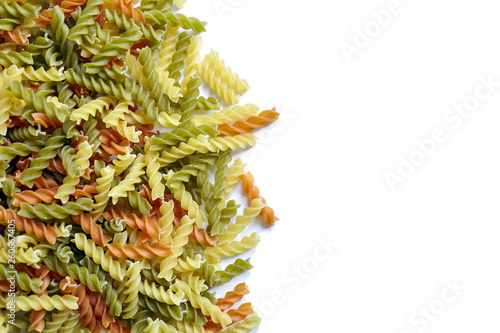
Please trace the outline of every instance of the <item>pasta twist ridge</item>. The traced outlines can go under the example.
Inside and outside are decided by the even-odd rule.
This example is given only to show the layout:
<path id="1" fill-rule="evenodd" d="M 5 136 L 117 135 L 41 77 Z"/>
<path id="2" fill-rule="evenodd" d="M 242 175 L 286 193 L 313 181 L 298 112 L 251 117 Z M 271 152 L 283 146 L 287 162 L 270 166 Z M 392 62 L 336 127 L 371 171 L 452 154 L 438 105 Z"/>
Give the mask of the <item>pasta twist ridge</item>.
<path id="1" fill-rule="evenodd" d="M 152 245 L 142 244 L 138 246 L 135 246 L 131 244 L 128 244 L 124 246 L 120 244 L 115 242 L 108 245 L 108 254 L 122 259 L 129 258 L 135 259 L 148 258 L 150 259 L 158 257 L 166 257 L 172 255 L 172 244 L 167 244 L 153 243 Z"/>
<path id="2" fill-rule="evenodd" d="M 109 273 L 113 278 L 122 282 L 125 274 L 119 262 L 114 260 L 110 255 L 105 254 L 103 249 L 97 246 L 93 241 L 86 238 L 85 234 L 77 233 L 75 236 L 75 244 L 79 250 L 84 251 L 87 256 L 91 257 L 96 264 L 101 265 L 103 269 Z"/>
<path id="3" fill-rule="evenodd" d="M 242 181 L 242 184 L 244 192 L 247 193 L 249 201 L 251 201 L 256 198 L 261 198 L 262 202 L 266 203 L 265 199 L 260 196 L 260 190 L 256 187 L 254 183 L 254 179 L 253 175 L 249 172 L 246 173 L 239 177 Z M 272 208 L 266 205 L 259 214 L 263 216 L 264 222 L 268 225 L 273 226 L 275 222 L 279 220 L 279 218 L 275 216 L 274 211 Z"/>
<path id="4" fill-rule="evenodd" d="M 271 110 L 262 111 L 258 116 L 254 116 L 250 117 L 245 121 L 238 121 L 231 125 L 227 123 L 219 125 L 217 129 L 220 133 L 220 135 L 227 136 L 233 136 L 235 135 L 253 132 L 255 130 L 263 127 L 277 120 L 280 114 L 273 109 Z"/>

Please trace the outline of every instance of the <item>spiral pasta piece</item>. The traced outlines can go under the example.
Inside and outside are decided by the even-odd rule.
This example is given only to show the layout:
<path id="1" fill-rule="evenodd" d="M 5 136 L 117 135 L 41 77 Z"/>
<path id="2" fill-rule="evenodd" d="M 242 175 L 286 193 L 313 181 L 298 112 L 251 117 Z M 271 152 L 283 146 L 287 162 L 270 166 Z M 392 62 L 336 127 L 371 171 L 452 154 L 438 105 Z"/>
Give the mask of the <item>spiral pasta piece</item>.
<path id="1" fill-rule="evenodd" d="M 107 114 L 102 120 L 110 127 L 116 130 L 118 133 L 129 141 L 134 143 L 139 142 L 139 136 L 142 132 L 136 130 L 134 126 L 127 126 L 128 124 L 125 119 L 125 115 L 129 112 L 129 102 L 120 102 L 111 110 Z"/>
<path id="2" fill-rule="evenodd" d="M 259 326 L 261 322 L 261 318 L 256 314 L 254 314 L 247 317 L 242 321 L 237 323 L 233 326 L 230 327 L 226 330 L 221 332 L 230 333 L 248 333 Z"/>
<path id="3" fill-rule="evenodd" d="M 150 21 L 154 23 L 164 25 L 166 24 L 170 27 L 174 27 L 176 28 L 180 26 L 183 29 L 187 30 L 191 30 L 195 33 L 206 31 L 205 27 L 206 23 L 198 20 L 197 18 L 191 17 L 187 17 L 180 13 L 175 14 L 170 12 L 163 12 L 159 10 L 153 9 L 144 14 L 147 22 Z"/>
<path id="4" fill-rule="evenodd" d="M 184 246 L 186 245 L 189 239 L 189 236 L 192 232 L 193 225 L 194 223 L 194 219 L 190 219 L 188 216 L 184 216 L 181 220 L 181 224 L 179 228 L 176 229 L 176 235 L 173 239 L 173 243 L 171 248 L 172 254 L 168 257 L 161 261 L 159 277 L 164 279 L 170 280 L 173 274 L 173 269 L 177 264 L 178 258 L 182 255 Z"/>
<path id="5" fill-rule="evenodd" d="M 234 290 L 232 291 L 227 292 L 223 298 L 219 298 L 216 303 L 219 308 L 224 311 L 229 309 L 235 304 L 241 301 L 244 295 L 248 294 L 250 292 L 249 291 L 245 283 L 240 283 L 234 287 Z"/>
<path id="6" fill-rule="evenodd" d="M 35 310 L 30 313 L 29 317 L 30 323 L 29 330 L 34 330 L 40 332 L 44 331 L 45 325 L 44 315 L 48 312 L 44 309 L 40 310 Z M 35 274 L 36 277 L 41 279 L 42 283 L 41 290 L 38 296 L 47 295 L 47 287 L 49 286 L 51 279 L 49 276 L 50 271 L 46 266 L 42 266 L 38 269 L 36 269 Z"/>
<path id="7" fill-rule="evenodd" d="M 51 319 L 45 323 L 45 331 L 43 332 L 50 333 L 58 333 L 62 328 L 65 322 L 67 322 L 69 318 L 71 313 L 74 310 L 68 309 L 63 309 L 65 310 L 60 310 L 57 312 L 52 312 L 51 317 Z"/>
<path id="8" fill-rule="evenodd" d="M 203 153 L 223 151 L 231 150 L 235 150 L 239 148 L 244 149 L 250 146 L 250 147 L 256 145 L 256 137 L 250 133 L 228 137 L 221 137 L 211 138 L 207 140 L 208 142 L 205 146 L 200 149 L 199 152 Z"/>
<path id="9" fill-rule="evenodd" d="M 20 204 L 21 211 L 17 214 L 24 217 L 32 219 L 36 218 L 40 219 L 44 221 L 48 221 L 56 219 L 60 220 L 68 217 L 71 215 L 77 215 L 83 211 L 91 211 L 92 200 L 88 198 L 80 198 L 73 202 L 71 201 L 61 205 L 54 203 L 47 205 L 40 203 L 41 204 L 30 205 L 24 202 Z"/>
<path id="10" fill-rule="evenodd" d="M 139 309 L 139 290 L 141 281 L 141 277 L 140 273 L 143 265 L 139 262 L 130 263 L 126 273 L 128 280 L 124 283 L 127 288 L 124 292 L 127 296 L 124 302 L 129 304 L 123 309 L 125 319 L 134 317 Z"/>
<path id="11" fill-rule="evenodd" d="M 175 284 L 171 288 L 179 292 L 182 291 L 195 308 L 200 309 L 203 314 L 207 316 L 210 316 L 215 323 L 220 323 L 224 328 L 231 323 L 231 319 L 227 313 L 223 313 L 220 308 L 213 304 L 211 302 L 208 298 L 202 296 L 194 292 L 187 283 L 183 281 L 177 280 Z"/>
<path id="12" fill-rule="evenodd" d="M 41 222 L 34 222 L 33 220 L 22 217 L 17 215 L 16 212 L 10 209 L 5 209 L 4 207 L 0 207 L 0 221 L 4 221 L 15 220 L 15 226 L 17 230 L 26 232 L 28 235 L 32 235 L 37 237 L 41 239 L 46 239 L 49 243 L 54 244 L 56 240 L 60 235 L 56 229 L 51 226 L 47 226 Z"/>
<path id="13" fill-rule="evenodd" d="M 163 286 L 158 286 L 154 283 L 149 283 L 146 279 L 140 284 L 139 289 L 140 293 L 156 300 L 160 302 L 165 303 L 171 305 L 179 305 L 183 299 L 185 294 L 183 290 L 179 290 L 175 291 L 171 288 L 167 289 Z"/>
<path id="14" fill-rule="evenodd" d="M 241 254 L 255 247 L 260 242 L 260 237 L 255 233 L 253 233 L 249 236 L 243 237 L 241 241 L 233 241 L 219 246 L 215 248 L 211 248 L 207 249 L 206 255 L 210 262 L 218 262 L 219 259 L 226 257 L 231 257 L 236 255 Z"/>
<path id="15" fill-rule="evenodd" d="M 64 72 L 67 81 L 72 84 L 76 84 L 84 87 L 92 91 L 95 91 L 101 94 L 105 95 L 109 95 L 117 98 L 118 99 L 122 99 L 127 101 L 131 101 L 131 93 L 127 91 L 127 90 L 123 84 L 110 81 L 106 81 L 101 78 L 96 77 L 87 73 L 82 72 L 78 73 L 71 68 Z"/>
<path id="16" fill-rule="evenodd" d="M 113 179 L 115 171 L 111 166 L 107 166 L 101 170 L 101 176 L 96 180 L 98 184 L 96 187 L 98 194 L 94 197 L 95 201 L 92 205 L 92 210 L 90 214 L 92 218 L 96 219 L 100 218 L 106 207 L 108 203 L 109 195 L 108 195 L 111 188 L 111 183 Z"/>
<path id="17" fill-rule="evenodd" d="M 72 27 L 69 31 L 68 39 L 73 42 L 79 45 L 83 43 L 83 36 L 89 34 L 91 26 L 93 26 L 94 22 L 94 16 L 99 15 L 99 10 L 98 6 L 102 4 L 104 0 L 88 0 L 85 8 L 81 13 L 74 27 Z"/>
<path id="18" fill-rule="evenodd" d="M 119 262 L 114 260 L 110 255 L 105 254 L 103 249 L 97 246 L 93 241 L 86 238 L 85 234 L 77 233 L 75 236 L 75 244 L 79 250 L 84 251 L 87 256 L 91 257 L 96 264 L 100 265 L 106 271 L 115 279 L 122 282 L 125 274 Z"/>
<path id="19" fill-rule="evenodd" d="M 135 214 L 127 214 L 122 211 L 118 211 L 111 208 L 103 214 L 104 218 L 108 220 L 115 219 L 121 219 L 126 221 L 127 225 L 135 229 L 140 229 L 146 233 L 150 237 L 158 240 L 160 236 L 160 232 L 158 224 L 158 220 L 156 215 L 139 217 Z"/>
<path id="20" fill-rule="evenodd" d="M 230 109 L 226 108 L 216 112 L 212 112 L 207 115 L 203 115 L 192 117 L 191 121 L 195 126 L 206 125 L 215 125 L 222 124 L 228 122 L 232 122 L 240 119 L 244 120 L 252 116 L 256 116 L 259 112 L 260 109 L 254 104 L 247 104 L 243 106 L 235 106 Z"/>
<path id="21" fill-rule="evenodd" d="M 12 193 L 12 206 L 19 207 L 21 202 L 26 202 L 32 205 L 43 202 L 47 203 L 51 203 L 55 200 L 54 196 L 57 192 L 57 188 L 53 187 L 54 188 L 46 189 L 42 188 L 34 191 L 30 190 L 25 190 L 18 193 Z"/>
<path id="22" fill-rule="evenodd" d="M 124 179 L 121 181 L 119 185 L 113 188 L 109 192 L 109 196 L 113 199 L 113 203 L 116 204 L 118 197 L 126 197 L 126 192 L 134 190 L 134 185 L 140 181 L 140 176 L 144 174 L 145 160 L 145 156 L 141 154 L 136 159 L 132 165 L 131 169 Z"/>
<path id="23" fill-rule="evenodd" d="M 57 108 L 55 104 L 51 102 L 47 102 L 47 99 L 40 93 L 34 93 L 33 90 L 23 87 L 21 83 L 17 81 L 11 80 L 10 84 L 7 88 L 13 93 L 15 97 L 20 99 L 24 101 L 28 106 L 33 107 L 37 111 L 46 114 L 50 119 L 57 120 L 63 122 L 69 113 L 68 109 L 61 108 Z"/>
<path id="24" fill-rule="evenodd" d="M 241 96 L 232 88 L 228 84 L 224 82 L 222 78 L 215 73 L 215 72 L 210 66 L 207 60 L 205 59 L 200 63 L 198 65 L 198 72 L 205 82 L 209 84 L 211 89 L 216 92 L 218 96 L 222 98 L 228 103 L 233 105 L 238 103 Z"/>
<path id="25" fill-rule="evenodd" d="M 155 200 L 163 196 L 165 191 L 165 186 L 162 181 L 163 181 L 163 177 L 159 170 L 160 168 L 159 157 L 159 153 L 155 151 L 148 150 L 145 155 L 146 173 L 149 179 L 148 180 L 150 186 L 152 190 L 151 194 L 152 196 L 152 200 Z M 147 143 L 145 147 L 148 147 Z"/>
<path id="26" fill-rule="evenodd" d="M 80 215 L 72 216 L 73 221 L 75 221 L 78 225 L 82 226 L 82 230 L 86 233 L 91 235 L 92 240 L 100 247 L 105 247 L 107 243 L 111 241 L 111 237 L 103 232 L 101 226 L 93 222 L 93 218 L 90 214 L 81 212 L 83 213 L 78 214 Z"/>
<path id="27" fill-rule="evenodd" d="M 266 203 L 265 199 L 260 196 L 260 192 L 258 188 L 254 184 L 254 179 L 253 175 L 249 172 L 248 172 L 239 177 L 241 178 L 244 192 L 247 193 L 249 201 L 251 201 L 255 198 L 259 198 L 265 203 Z M 279 218 L 275 216 L 274 211 L 272 208 L 266 205 L 262 210 L 260 214 L 264 217 L 264 222 L 268 225 L 273 226 L 275 222 L 279 220 Z"/>
<path id="28" fill-rule="evenodd" d="M 68 309 L 78 309 L 77 299 L 76 297 L 68 295 L 61 296 L 57 295 L 50 297 L 46 295 L 39 296 L 33 295 L 28 296 L 18 296 L 16 299 L 16 308 L 23 311 L 36 310 L 43 310 L 51 311 L 55 309 L 59 310 Z"/>
<path id="29" fill-rule="evenodd" d="M 134 7 L 133 3 L 132 2 L 128 2 L 125 0 L 113 0 L 113 2 L 114 6 L 122 11 L 125 16 L 131 18 L 136 22 L 140 22 L 144 21 L 144 15 L 140 9 Z"/>
<path id="30" fill-rule="evenodd" d="M 115 105 L 115 100 L 109 97 L 105 96 L 91 101 L 79 108 L 73 111 L 70 116 L 70 119 L 77 122 L 77 124 L 80 124 L 81 120 L 88 120 L 90 116 L 95 117 L 97 113 L 101 113 L 104 111 L 109 109 L 111 105 Z"/>
<path id="31" fill-rule="evenodd" d="M 137 246 L 130 244 L 124 246 L 115 242 L 108 245 L 108 254 L 123 259 L 127 258 L 136 259 L 148 258 L 150 259 L 158 257 L 166 257 L 172 254 L 171 244 L 152 243 L 152 245 L 144 244 Z"/>
<path id="32" fill-rule="evenodd" d="M 245 121 L 238 121 L 231 125 L 226 123 L 218 126 L 217 129 L 220 133 L 220 135 L 227 136 L 233 136 L 235 135 L 253 132 L 255 130 L 263 127 L 277 120 L 279 116 L 279 113 L 275 111 L 275 108 L 271 110 L 262 111 L 258 116 L 254 116 L 250 117 Z"/>
<path id="33" fill-rule="evenodd" d="M 236 217 L 234 223 L 229 224 L 226 230 L 219 238 L 218 244 L 221 245 L 226 244 L 232 241 L 259 215 L 266 206 L 261 198 L 256 198 L 251 201 L 250 206 L 244 209 L 243 214 Z"/>
<path id="34" fill-rule="evenodd" d="M 90 303 L 97 318 L 100 319 L 103 327 L 106 328 L 110 327 L 114 323 L 116 322 L 115 318 L 110 314 L 105 304 L 105 301 L 100 293 L 91 292 L 89 296 Z"/>
<path id="35" fill-rule="evenodd" d="M 182 183 L 175 188 L 171 189 L 173 190 L 174 198 L 180 202 L 183 209 L 187 210 L 187 213 L 190 218 L 195 219 L 195 222 L 198 227 L 201 227 L 204 222 L 207 222 L 207 218 L 197 203 L 192 197 L 190 193 L 186 192 L 185 187 Z"/>
<path id="36" fill-rule="evenodd" d="M 190 79 L 193 75 L 194 77 L 197 72 L 197 64 L 201 58 L 200 53 L 202 46 L 202 41 L 201 37 L 197 36 L 193 36 L 190 40 L 190 44 L 187 50 L 187 56 L 185 62 L 185 68 L 183 74 L 183 79 L 181 85 L 181 93 L 185 93 L 187 86 L 187 84 Z"/>
<path id="37" fill-rule="evenodd" d="M 191 138 L 185 143 L 181 142 L 178 147 L 173 147 L 168 151 L 163 151 L 161 155 L 160 162 L 163 167 L 178 160 L 189 155 L 193 154 L 194 152 L 201 151 L 210 145 L 206 136 L 207 135 L 200 134 L 195 138 Z"/>
<path id="38" fill-rule="evenodd" d="M 231 68 L 225 65 L 225 61 L 219 58 L 219 53 L 212 49 L 205 57 L 208 61 L 210 67 L 214 69 L 215 73 L 221 77 L 223 81 L 229 84 L 232 88 L 237 90 L 241 94 L 243 94 L 251 88 L 245 80 L 240 78 L 238 74 L 232 72 Z"/>
<path id="39" fill-rule="evenodd" d="M 29 292 L 40 293 L 41 289 L 42 282 L 39 278 L 31 277 L 26 273 L 22 272 L 18 272 L 17 270 L 12 271 L 12 270 L 7 268 L 7 265 L 0 264 L 0 281 L 6 281 L 8 278 L 11 279 L 13 275 L 15 277 L 16 285 L 23 291 Z"/>

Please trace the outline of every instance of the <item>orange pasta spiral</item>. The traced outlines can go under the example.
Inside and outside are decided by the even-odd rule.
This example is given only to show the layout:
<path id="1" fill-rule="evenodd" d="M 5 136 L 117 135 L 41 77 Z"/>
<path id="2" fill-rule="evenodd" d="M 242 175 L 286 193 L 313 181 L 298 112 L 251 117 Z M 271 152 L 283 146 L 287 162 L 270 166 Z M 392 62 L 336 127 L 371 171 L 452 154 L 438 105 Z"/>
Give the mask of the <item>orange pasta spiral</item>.
<path id="1" fill-rule="evenodd" d="M 13 193 L 12 206 L 19 207 L 21 202 L 26 202 L 30 204 L 30 205 L 34 205 L 38 203 L 51 203 L 55 200 L 54 196 L 57 192 L 57 187 L 52 188 L 48 189 L 41 188 L 43 189 L 38 189 L 34 191 L 30 190 L 25 190 L 18 193 Z"/>
<path id="2" fill-rule="evenodd" d="M 250 171 L 240 176 L 240 178 L 242 181 L 242 186 L 245 193 L 247 194 L 250 203 L 253 199 L 260 198 L 264 204 L 266 203 L 265 199 L 261 196 L 260 197 L 260 192 L 258 188 L 254 184 L 254 178 Z M 265 223 L 270 226 L 273 226 L 275 222 L 279 220 L 279 218 L 275 216 L 274 210 L 270 207 L 266 205 L 261 211 L 260 215 L 262 215 Z"/>
<path id="3" fill-rule="evenodd" d="M 15 226 L 17 230 L 26 232 L 29 235 L 33 235 L 41 239 L 46 239 L 50 244 L 55 244 L 56 238 L 60 236 L 56 229 L 51 226 L 47 226 L 41 222 L 34 222 L 33 220 L 25 218 L 16 214 L 16 212 L 10 209 L 5 209 L 4 207 L 0 207 L 0 220 L 3 221 L 15 220 Z"/>
<path id="4" fill-rule="evenodd" d="M 36 330 L 34 331 L 42 332 L 45 326 L 45 322 L 44 317 L 47 311 L 45 310 L 34 310 L 29 314 L 29 319 L 31 324 L 29 327 L 29 331 Z M 42 265 L 40 268 L 36 269 L 35 273 L 35 277 L 42 279 L 42 284 L 40 288 L 41 292 L 38 294 L 39 296 L 48 294 L 46 290 L 50 283 L 51 279 L 49 274 L 50 270 L 46 267 Z"/>
<path id="5" fill-rule="evenodd" d="M 76 199 L 84 197 L 91 198 L 93 198 L 95 194 L 99 193 L 98 192 L 96 188 L 97 184 L 95 181 L 94 183 L 93 183 L 89 185 L 77 185 L 76 188 L 76 192 L 75 197 Z"/>
<path id="6" fill-rule="evenodd" d="M 237 308 L 239 309 L 232 309 L 227 312 L 231 318 L 233 322 L 243 321 L 246 317 L 254 313 L 251 303 L 243 303 Z"/>
<path id="7" fill-rule="evenodd" d="M 221 136 L 236 136 L 234 135 L 249 133 L 255 130 L 263 127 L 275 121 L 279 118 L 279 114 L 274 107 L 272 110 L 267 110 L 263 111 L 257 116 L 253 116 L 249 117 L 246 121 L 237 121 L 233 124 L 225 123 L 218 126 L 217 129 Z"/>
<path id="8" fill-rule="evenodd" d="M 106 158 L 112 156 L 122 155 L 126 154 L 129 150 L 130 142 L 124 138 L 120 136 L 117 132 L 109 130 L 101 130 L 100 132 L 99 139 L 101 142 L 100 148 L 102 152 L 101 156 Z"/>
<path id="9" fill-rule="evenodd" d="M 218 236 L 215 235 L 213 236 L 208 235 L 206 229 L 200 228 L 195 225 L 193 225 L 193 231 L 189 236 L 194 239 L 200 244 L 207 247 L 213 247 L 215 242 L 218 240 Z"/>
<path id="10" fill-rule="evenodd" d="M 55 158 L 51 159 L 50 162 L 49 166 L 46 168 L 50 171 L 54 172 L 58 172 L 64 175 L 68 174 L 62 163 L 62 160 L 58 157 Z"/>
<path id="11" fill-rule="evenodd" d="M 115 322 L 115 318 L 110 314 L 105 304 L 105 301 L 102 295 L 98 292 L 90 292 L 89 297 L 90 304 L 93 308 L 94 313 L 97 318 L 101 321 L 104 328 L 109 328 L 110 324 Z"/>
<path id="12" fill-rule="evenodd" d="M 221 298 L 218 299 L 216 304 L 220 309 L 224 311 L 230 308 L 236 303 L 240 301 L 243 297 L 245 295 L 249 294 L 249 291 L 245 283 L 241 283 L 237 285 L 236 285 L 234 289 L 234 291 L 230 291 L 225 294 L 225 297 Z"/>
<path id="13" fill-rule="evenodd" d="M 172 247 L 172 243 L 167 244 L 155 243 L 151 245 L 147 244 L 147 243 L 136 246 L 129 244 L 124 246 L 118 243 L 112 243 L 108 245 L 108 254 L 122 259 L 129 258 L 136 259 L 147 258 L 151 259 L 157 257 L 165 257 L 169 256 L 173 253 L 171 247 Z"/>
<path id="14" fill-rule="evenodd" d="M 1 35 L 0 33 L 0 37 L 19 45 L 27 45 L 28 43 L 28 38 L 31 34 L 22 34 L 20 28 L 16 28 L 11 31 L 4 31 Z"/>
<path id="15" fill-rule="evenodd" d="M 94 223 L 92 216 L 90 214 L 81 212 L 80 214 L 72 217 L 73 220 L 78 224 L 82 226 L 82 230 L 86 233 L 91 235 L 92 240 L 100 247 L 105 247 L 107 243 L 111 241 L 111 237 L 109 235 L 105 234 L 100 225 Z"/>
<path id="16" fill-rule="evenodd" d="M 52 129 L 59 128 L 62 124 L 57 120 L 50 119 L 47 115 L 46 115 L 42 113 L 33 113 L 32 116 L 33 117 L 36 124 L 39 124 L 45 128 L 54 128 Z"/>
<path id="17" fill-rule="evenodd" d="M 75 11 L 87 1 L 85 0 L 66 0 L 64 1 L 55 1 L 54 3 L 58 5 L 61 9 L 66 17 L 70 15 L 71 13 Z M 42 27 L 47 25 L 51 23 L 52 18 L 51 13 L 47 10 L 43 10 L 39 15 L 34 21 L 35 21 L 37 27 Z"/>
<path id="18" fill-rule="evenodd" d="M 71 277 L 67 276 L 60 283 L 60 290 L 61 294 L 70 294 L 74 296 L 78 297 L 78 304 L 80 311 L 80 318 L 84 318 L 83 326 L 88 327 L 91 331 L 95 331 L 98 327 L 98 325 L 94 311 L 90 303 L 90 300 L 88 296 L 89 292 L 86 287 L 82 285 L 75 282 Z"/>
<path id="19" fill-rule="evenodd" d="M 135 229 L 140 229 L 148 234 L 152 238 L 159 240 L 160 234 L 160 230 L 158 222 L 158 215 L 144 216 L 140 218 L 134 213 L 127 214 L 122 211 L 115 211 L 112 207 L 108 211 L 103 214 L 104 218 L 108 220 L 115 219 L 122 219 L 126 221 L 127 225 Z"/>
<path id="20" fill-rule="evenodd" d="M 27 168 L 28 168 L 33 158 L 31 157 L 27 157 L 29 158 L 20 158 L 18 162 L 16 164 L 16 168 L 17 166 L 18 170 L 23 171 Z"/>
<path id="21" fill-rule="evenodd" d="M 120 0 L 113 0 L 113 2 L 116 8 L 122 11 L 124 15 L 128 18 L 133 18 L 135 22 L 144 22 L 144 15 L 141 10 L 137 9 L 139 8 L 134 7 L 134 3 L 132 1 Z"/>

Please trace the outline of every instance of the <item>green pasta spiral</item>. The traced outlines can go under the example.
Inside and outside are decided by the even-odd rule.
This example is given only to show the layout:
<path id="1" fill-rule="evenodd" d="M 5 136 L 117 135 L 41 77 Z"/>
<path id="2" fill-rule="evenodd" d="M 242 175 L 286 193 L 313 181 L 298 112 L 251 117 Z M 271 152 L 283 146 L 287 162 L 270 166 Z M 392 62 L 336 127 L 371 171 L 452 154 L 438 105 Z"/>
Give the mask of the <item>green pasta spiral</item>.
<path id="1" fill-rule="evenodd" d="M 27 2 L 22 4 L 15 2 L 8 4 L 2 0 L 0 3 L 0 15 L 3 17 L 7 16 L 31 18 L 37 18 L 37 12 L 38 8 Z"/>
<path id="2" fill-rule="evenodd" d="M 139 62 L 143 67 L 142 71 L 144 76 L 146 77 L 146 84 L 148 88 L 151 92 L 151 96 L 158 104 L 159 110 L 165 111 L 170 110 L 170 102 L 162 87 L 159 83 L 158 79 L 158 75 L 154 69 L 155 63 L 151 53 L 151 50 L 148 46 L 139 51 Z M 151 119 L 149 113 L 147 113 L 148 117 L 151 122 L 156 122 L 158 115 L 154 114 L 154 119 Z"/>
<path id="3" fill-rule="evenodd" d="M 172 57 L 172 61 L 168 68 L 169 73 L 169 77 L 173 79 L 178 82 L 181 76 L 181 71 L 185 64 L 185 61 L 187 57 L 187 50 L 190 44 L 190 37 L 187 32 L 182 32 L 179 36 L 177 42 L 175 46 L 175 51 Z"/>
<path id="4" fill-rule="evenodd" d="M 35 293 L 39 293 L 42 282 L 39 278 L 31 278 L 27 273 L 21 272 L 17 272 L 16 270 L 8 269 L 8 265 L 0 264 L 0 280 L 4 281 L 14 275 L 16 279 L 16 282 L 20 289 L 24 291 L 31 291 Z"/>
<path id="5" fill-rule="evenodd" d="M 116 83 L 112 81 L 107 81 L 84 72 L 80 72 L 78 73 L 71 68 L 64 72 L 67 80 L 71 83 L 86 87 L 87 89 L 106 95 L 110 95 L 115 97 L 119 99 L 123 99 L 127 101 L 131 101 L 131 93 L 120 83 Z"/>
<path id="6" fill-rule="evenodd" d="M 9 130 L 7 134 L 9 138 L 13 141 L 21 141 L 32 140 L 40 137 L 46 135 L 46 134 L 47 133 L 42 130 L 40 125 L 36 125 L 38 126 L 26 126 L 14 128 Z"/>
<path id="7" fill-rule="evenodd" d="M 8 146 L 0 146 L 0 160 L 11 160 L 17 156 L 26 156 L 33 152 L 40 152 L 41 148 L 44 143 L 43 141 L 27 140 L 23 142 L 15 142 Z"/>
<path id="8" fill-rule="evenodd" d="M 162 30 L 155 30 L 152 25 L 145 25 L 141 22 L 136 22 L 131 18 L 127 18 L 124 14 L 120 14 L 114 10 L 105 9 L 105 14 L 108 21 L 116 25 L 122 30 L 126 31 L 136 27 L 139 28 L 145 38 L 151 41 L 161 42 L 162 38 L 163 32 Z"/>
<path id="9" fill-rule="evenodd" d="M 161 25 L 167 24 L 173 27 L 180 27 L 186 30 L 191 30 L 195 33 L 198 33 L 206 31 L 205 27 L 206 23 L 198 20 L 197 18 L 191 17 L 187 17 L 180 13 L 175 14 L 170 12 L 164 12 L 154 9 L 145 13 L 146 23 L 153 23 Z"/>
<path id="10" fill-rule="evenodd" d="M 232 160 L 231 151 L 227 151 L 222 153 L 217 161 L 216 166 L 216 170 L 214 178 L 214 185 L 213 189 L 214 197 L 217 201 L 222 201 L 225 197 L 225 191 L 224 191 L 228 184 L 226 177 L 227 177 L 229 173 L 229 169 L 228 165 Z"/>
<path id="11" fill-rule="evenodd" d="M 22 23 L 23 19 L 22 18 L 10 17 L 2 17 L 4 18 L 0 18 L 0 30 L 8 31 L 12 31 L 15 27 Z"/>
<path id="12" fill-rule="evenodd" d="M 142 33 L 138 27 L 135 27 L 129 30 L 128 30 L 115 39 L 110 43 L 103 46 L 99 54 L 98 54 L 93 57 L 91 62 L 84 64 L 84 67 L 86 67 L 89 74 L 95 74 L 99 72 L 103 67 L 109 63 L 112 57 L 123 58 L 132 45 L 138 41 L 142 37 Z"/>
<path id="13" fill-rule="evenodd" d="M 206 98 L 202 96 L 199 96 L 197 100 L 197 108 L 204 111 L 215 110 L 220 110 L 219 102 L 215 98 L 211 96 L 208 98 Z"/>
<path id="14" fill-rule="evenodd" d="M 152 208 L 151 204 L 149 202 L 146 198 L 140 196 L 138 192 L 136 191 L 129 191 L 127 195 L 128 197 L 128 201 L 130 205 L 133 209 L 135 209 L 139 210 L 142 215 L 150 215 L 150 211 Z"/>
<path id="15" fill-rule="evenodd" d="M 75 24 L 69 31 L 68 39 L 73 42 L 79 45 L 82 44 L 82 37 L 90 33 L 90 27 L 94 25 L 94 16 L 98 15 L 100 11 L 98 6 L 102 4 L 104 0 L 89 0 L 85 8 L 82 12 Z"/>
<path id="16" fill-rule="evenodd" d="M 99 278 L 96 274 L 90 273 L 88 269 L 79 265 L 74 263 L 70 264 L 65 264 L 58 260 L 55 254 L 48 254 L 44 261 L 44 263 L 50 270 L 54 271 L 63 276 L 69 276 L 76 280 L 80 281 L 84 285 L 88 287 L 91 291 L 95 291 L 102 292 L 104 289 L 107 282 L 104 280 Z M 1 269 L 0 272 L 1 275 Z"/>
<path id="17" fill-rule="evenodd" d="M 34 64 L 32 54 L 25 51 L 19 52 L 10 51 L 8 52 L 0 52 L 0 65 L 7 67 L 11 65 L 15 65 L 19 67 L 21 67 L 24 65 L 30 65 Z"/>
<path id="18" fill-rule="evenodd" d="M 80 198 L 73 202 L 67 202 L 61 205 L 54 203 L 48 205 L 41 203 L 33 205 L 24 202 L 20 203 L 21 209 L 18 214 L 21 216 L 32 219 L 38 218 L 43 221 L 58 220 L 63 220 L 67 218 L 71 215 L 77 215 L 84 211 L 90 211 L 92 208 L 92 200 L 89 198 Z"/>
<path id="19" fill-rule="evenodd" d="M 20 182 L 31 187 L 33 186 L 34 180 L 41 176 L 44 169 L 48 167 L 50 163 L 50 160 L 57 156 L 57 150 L 65 145 L 66 141 L 66 137 L 62 133 L 62 129 L 57 129 L 59 130 L 54 131 L 53 135 L 45 142 L 45 146 L 39 152 L 39 156 L 31 161 L 30 165 L 22 174 L 20 178 Z"/>
<path id="20" fill-rule="evenodd" d="M 69 110 L 65 109 L 58 109 L 55 104 L 46 100 L 41 92 L 34 93 L 32 89 L 24 88 L 21 82 L 10 80 L 10 85 L 6 88 L 9 90 L 18 98 L 23 100 L 29 106 L 34 107 L 36 111 L 44 113 L 51 119 L 60 121 L 62 123 L 69 114 Z"/>

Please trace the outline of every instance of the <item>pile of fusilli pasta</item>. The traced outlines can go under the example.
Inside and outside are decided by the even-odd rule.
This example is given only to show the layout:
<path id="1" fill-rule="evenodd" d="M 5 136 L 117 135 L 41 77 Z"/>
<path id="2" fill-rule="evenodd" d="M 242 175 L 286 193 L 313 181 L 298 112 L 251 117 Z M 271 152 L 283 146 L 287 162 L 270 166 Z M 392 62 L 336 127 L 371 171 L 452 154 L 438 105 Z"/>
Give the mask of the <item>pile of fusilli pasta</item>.
<path id="1" fill-rule="evenodd" d="M 256 246 L 259 241 L 257 233 L 238 237 L 258 215 L 270 227 L 278 219 L 262 197 L 241 160 L 232 158 L 231 151 L 253 146 L 256 142 L 253 131 L 279 119 L 275 109 L 261 111 L 254 104 L 238 105 L 240 97 L 249 89 L 248 83 L 232 71 L 214 50 L 201 58 L 202 41 L 199 33 L 205 31 L 205 23 L 177 12 L 185 0 L 144 0 L 139 4 L 132 0 L 0 0 L 0 313 L 0 332 L 185 332 L 248 332 L 259 325 L 260 320 L 250 303 L 239 303 L 249 291 L 243 282 L 218 300 L 210 290 L 253 267 L 248 260 L 232 259 L 230 265 L 222 265 L 221 260 L 239 255 Z M 229 196 L 240 181 L 249 203 L 244 208 Z M 202 82 L 214 96 L 203 97 L 200 91 Z"/>

